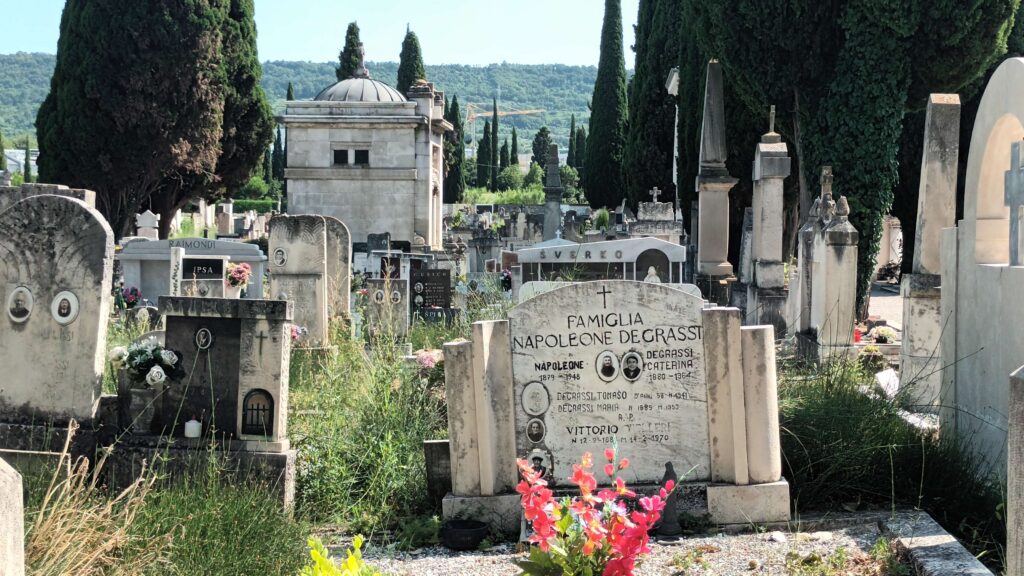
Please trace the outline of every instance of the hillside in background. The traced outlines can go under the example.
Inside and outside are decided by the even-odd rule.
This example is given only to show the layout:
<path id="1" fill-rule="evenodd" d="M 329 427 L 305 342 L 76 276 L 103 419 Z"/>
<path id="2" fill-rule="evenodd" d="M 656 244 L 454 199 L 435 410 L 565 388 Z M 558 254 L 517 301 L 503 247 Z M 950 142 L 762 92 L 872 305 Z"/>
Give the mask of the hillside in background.
<path id="1" fill-rule="evenodd" d="M 479 104 L 482 110 L 490 110 L 492 99 L 500 88 L 500 111 L 543 109 L 541 114 L 501 117 L 501 138 L 507 137 L 514 124 L 520 135 L 520 152 L 528 151 L 535 131 L 545 125 L 552 130 L 555 142 L 563 148 L 567 146 L 570 115 L 576 113 L 578 122 L 589 117 L 588 105 L 596 75 L 596 67 L 548 65 L 495 64 L 487 66 L 443 65 L 426 67 L 429 79 L 450 98 L 457 93 L 464 115 L 467 103 Z M 0 128 L 7 139 L 34 131 L 35 114 L 48 91 L 55 60 L 54 55 L 19 53 L 0 56 Z M 276 110 L 280 112 L 289 80 L 293 84 L 298 99 L 309 99 L 335 81 L 334 63 L 272 61 L 263 63 L 263 85 Z M 367 63 L 372 77 L 393 85 L 396 81 L 398 64 L 394 62 Z M 473 124 L 478 138 L 483 131 L 483 119 Z"/>

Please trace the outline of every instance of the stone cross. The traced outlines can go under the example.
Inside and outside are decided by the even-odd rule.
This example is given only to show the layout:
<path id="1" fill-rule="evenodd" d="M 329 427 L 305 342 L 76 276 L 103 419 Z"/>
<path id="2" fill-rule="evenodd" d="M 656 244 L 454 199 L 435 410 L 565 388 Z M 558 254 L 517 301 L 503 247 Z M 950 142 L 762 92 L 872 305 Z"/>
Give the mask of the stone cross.
<path id="1" fill-rule="evenodd" d="M 664 193 L 662 192 L 664 191 L 660 191 L 658 187 L 654 187 L 649 193 L 652 197 L 654 202 L 657 203 L 658 201 L 658 196 Z"/>
<path id="2" fill-rule="evenodd" d="M 769 129 L 769 133 L 774 133 L 774 128 L 776 112 L 776 108 L 775 105 L 771 105 L 770 108 Z"/>
<path id="3" fill-rule="evenodd" d="M 1019 250 L 1020 230 L 1020 210 L 1024 203 L 1024 168 L 1021 164 L 1021 142 L 1014 142 L 1011 147 L 1011 167 L 1005 174 L 1004 204 L 1010 208 L 1010 229 L 1009 240 L 1010 266 L 1018 266 L 1022 264 Z"/>

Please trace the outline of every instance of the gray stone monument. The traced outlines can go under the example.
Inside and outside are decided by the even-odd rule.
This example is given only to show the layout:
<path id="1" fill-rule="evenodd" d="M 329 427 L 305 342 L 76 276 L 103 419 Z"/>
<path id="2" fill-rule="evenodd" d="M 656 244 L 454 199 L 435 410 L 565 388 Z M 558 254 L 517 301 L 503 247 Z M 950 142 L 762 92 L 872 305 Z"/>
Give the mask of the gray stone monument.
<path id="1" fill-rule="evenodd" d="M 294 323 L 304 329 L 304 336 L 297 341 L 298 346 L 315 347 L 326 345 L 329 340 L 327 273 L 327 225 L 324 217 L 313 215 L 278 215 L 270 221 L 269 255 L 270 261 L 270 291 L 272 299 L 293 301 L 295 305 Z"/>
<path id="2" fill-rule="evenodd" d="M 27 198 L 0 214 L 0 288 L 3 292 L 4 310 L 0 319 L 0 364 L 4 370 L 4 384 L 0 389 L 0 418 L 32 418 L 39 420 L 65 421 L 71 417 L 86 422 L 92 421 L 100 395 L 104 364 L 107 327 L 110 311 L 114 234 L 101 215 L 81 201 L 59 196 L 42 195 Z"/>
<path id="3" fill-rule="evenodd" d="M 0 459 L 0 576 L 23 576 L 25 572 L 24 552 L 25 550 L 24 533 L 23 491 L 21 475 L 2 459 Z"/>
<path id="4" fill-rule="evenodd" d="M 556 238 L 562 226 L 561 209 L 563 190 L 560 178 L 558 148 L 555 143 L 549 146 L 544 186 L 545 202 L 543 237 L 545 241 Z"/>
<path id="5" fill-rule="evenodd" d="M 325 216 L 327 228 L 327 252 L 326 257 L 328 308 L 330 318 L 348 318 L 350 314 L 352 254 L 352 245 L 351 236 L 347 227 L 343 222 L 333 217 Z"/>

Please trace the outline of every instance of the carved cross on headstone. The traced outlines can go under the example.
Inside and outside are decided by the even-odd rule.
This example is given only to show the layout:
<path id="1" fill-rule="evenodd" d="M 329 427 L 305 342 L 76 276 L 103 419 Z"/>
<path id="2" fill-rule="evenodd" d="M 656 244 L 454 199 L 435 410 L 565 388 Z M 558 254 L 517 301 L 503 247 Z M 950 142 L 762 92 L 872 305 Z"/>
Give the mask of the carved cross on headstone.
<path id="1" fill-rule="evenodd" d="M 1011 146 L 1011 167 L 1005 174 L 1004 203 L 1010 210 L 1010 221 L 1009 244 L 1010 266 L 1018 266 L 1022 265 L 1019 247 L 1020 235 L 1020 214 L 1021 208 L 1024 204 L 1024 168 L 1021 164 L 1021 142 L 1014 142 Z"/>
<path id="2" fill-rule="evenodd" d="M 649 193 L 652 197 L 654 202 L 657 203 L 658 201 L 658 196 L 664 193 L 662 192 L 664 191 L 660 191 L 658 187 L 654 187 Z"/>
<path id="3" fill-rule="evenodd" d="M 268 338 L 268 336 L 265 332 L 261 331 L 255 338 L 259 339 L 258 360 L 259 364 L 262 365 L 263 350 L 263 346 L 264 340 Z"/>
<path id="4" fill-rule="evenodd" d="M 599 291 L 597 294 L 602 295 L 603 301 L 603 308 L 606 309 L 607 307 L 607 295 L 612 293 L 609 291 L 607 287 L 602 287 L 602 291 Z"/>

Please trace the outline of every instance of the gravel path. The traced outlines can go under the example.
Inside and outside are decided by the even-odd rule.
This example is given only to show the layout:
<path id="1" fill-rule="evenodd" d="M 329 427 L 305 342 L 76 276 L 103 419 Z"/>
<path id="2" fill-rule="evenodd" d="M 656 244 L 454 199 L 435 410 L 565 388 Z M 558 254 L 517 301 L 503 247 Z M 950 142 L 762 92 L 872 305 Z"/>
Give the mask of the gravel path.
<path id="1" fill-rule="evenodd" d="M 793 533 L 774 532 L 770 533 L 692 537 L 672 545 L 652 544 L 652 553 L 636 573 L 640 576 L 713 575 L 718 576 L 741 575 L 783 575 L 787 553 L 794 552 L 803 557 L 813 553 L 825 558 L 842 547 L 850 559 L 867 553 L 880 536 L 877 523 L 871 522 L 829 532 Z M 515 552 L 514 544 L 503 544 L 486 552 L 454 553 L 442 547 L 430 547 L 407 553 L 398 553 L 379 548 L 366 550 L 363 557 L 378 570 L 394 576 L 513 576 L 520 573 L 510 560 L 526 556 Z"/>

